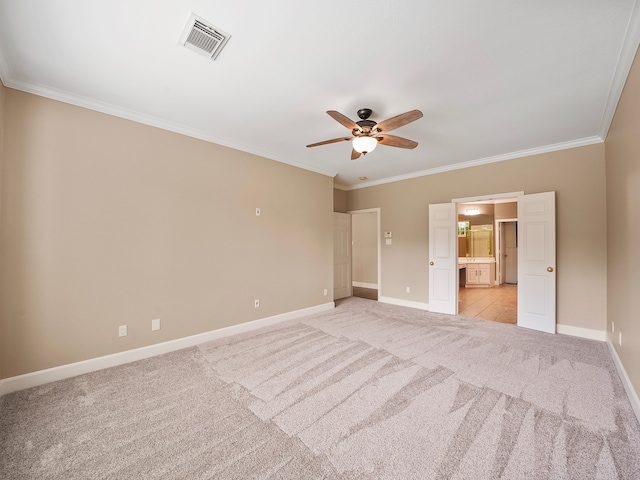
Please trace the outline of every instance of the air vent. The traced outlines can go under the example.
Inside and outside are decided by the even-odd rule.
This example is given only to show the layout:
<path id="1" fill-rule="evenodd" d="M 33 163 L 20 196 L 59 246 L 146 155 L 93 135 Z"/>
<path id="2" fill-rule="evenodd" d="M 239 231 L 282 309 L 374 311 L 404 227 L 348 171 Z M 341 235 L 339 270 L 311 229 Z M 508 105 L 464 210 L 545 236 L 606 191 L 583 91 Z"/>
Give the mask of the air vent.
<path id="1" fill-rule="evenodd" d="M 183 31 L 179 43 L 189 49 L 199 54 L 211 59 L 215 59 L 218 55 L 229 39 L 230 35 L 196 15 L 192 12 Z"/>

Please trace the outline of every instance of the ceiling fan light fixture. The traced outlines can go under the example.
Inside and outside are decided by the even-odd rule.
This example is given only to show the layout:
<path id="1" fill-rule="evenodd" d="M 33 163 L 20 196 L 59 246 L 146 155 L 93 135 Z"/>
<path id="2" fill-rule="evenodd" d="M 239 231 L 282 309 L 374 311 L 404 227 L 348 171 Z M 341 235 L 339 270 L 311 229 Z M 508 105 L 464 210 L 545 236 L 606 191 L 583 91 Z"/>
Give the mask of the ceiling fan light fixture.
<path id="1" fill-rule="evenodd" d="M 378 143 L 376 138 L 367 136 L 362 136 L 354 138 L 353 142 L 353 149 L 359 153 L 366 154 L 374 150 Z"/>

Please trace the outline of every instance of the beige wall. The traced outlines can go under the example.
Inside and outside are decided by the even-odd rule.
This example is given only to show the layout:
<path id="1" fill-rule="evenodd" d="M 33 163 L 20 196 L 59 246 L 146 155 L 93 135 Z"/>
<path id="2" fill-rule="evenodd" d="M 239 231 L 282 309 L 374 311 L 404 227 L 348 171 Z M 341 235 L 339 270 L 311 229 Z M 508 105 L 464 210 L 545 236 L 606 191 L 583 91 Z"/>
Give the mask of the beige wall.
<path id="1" fill-rule="evenodd" d="M 494 213 L 495 219 L 512 219 L 517 218 L 518 214 L 517 213 L 517 202 L 509 202 L 507 203 L 501 203 L 495 204 L 495 211 Z"/>
<path id="2" fill-rule="evenodd" d="M 337 189 L 333 189 L 333 196 L 334 200 L 333 204 L 334 206 L 333 212 L 346 213 L 347 211 L 347 192 L 343 190 Z"/>
<path id="3" fill-rule="evenodd" d="M 636 392 L 640 394 L 640 322 L 638 313 L 640 292 L 640 260 L 638 253 L 640 242 L 640 59 L 637 55 L 627 80 L 605 143 L 606 153 L 607 212 L 608 294 L 608 328 L 612 342 L 630 378 Z M 622 345 L 618 344 L 620 331 L 622 335 Z"/>
<path id="4" fill-rule="evenodd" d="M 6 89 L 0 80 L 0 213 L 2 210 L 2 187 L 3 157 L 4 147 L 3 149 L 4 115 L 4 102 L 6 91 Z M 3 330 L 2 323 L 0 320 L 0 379 L 2 379 L 3 363 Z M 0 242 L 0 273 L 3 268 L 1 253 L 2 251 L 2 245 Z M 4 295 L 0 287 L 0 305 L 2 305 L 4 299 Z M 2 225 L 0 222 L 0 233 L 2 229 Z"/>
<path id="5" fill-rule="evenodd" d="M 1 377 L 4 378 L 178 338 L 329 302 L 332 298 L 323 296 L 323 288 L 332 291 L 332 178 L 242 152 L 7 88 L 5 92 L 0 251 L 0 276 Z M 162 319 L 162 330 L 151 333 L 151 319 Z M 129 336 L 118 339 L 118 325 L 128 324 Z M 254 309 L 255 298 L 260 298 L 261 308 Z M 261 207 L 261 217 L 255 215 L 255 207 Z"/>
<path id="6" fill-rule="evenodd" d="M 605 178 L 604 143 L 590 146 L 549 153 L 391 183 L 348 192 L 348 209 L 352 210 L 381 207 L 381 231 L 393 231 L 393 245 L 382 247 L 382 278 L 380 295 L 405 300 L 428 303 L 428 205 L 434 203 L 445 203 L 457 198 L 521 191 L 527 194 L 556 190 L 557 246 L 557 317 L 559 324 L 604 331 L 606 327 L 606 255 Z M 410 294 L 405 293 L 405 286 L 412 286 Z"/>
<path id="7" fill-rule="evenodd" d="M 377 213 L 369 212 L 352 214 L 352 278 L 353 282 L 372 284 L 378 284 L 378 270 L 377 266 L 378 262 L 377 227 Z"/>

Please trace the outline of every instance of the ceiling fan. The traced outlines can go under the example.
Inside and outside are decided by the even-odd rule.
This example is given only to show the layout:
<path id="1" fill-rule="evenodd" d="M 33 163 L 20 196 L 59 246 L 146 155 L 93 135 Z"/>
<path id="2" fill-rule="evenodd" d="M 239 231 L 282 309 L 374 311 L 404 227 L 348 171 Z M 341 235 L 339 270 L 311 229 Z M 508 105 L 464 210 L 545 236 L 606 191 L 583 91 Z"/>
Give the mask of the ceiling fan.
<path id="1" fill-rule="evenodd" d="M 353 137 L 342 137 L 311 144 L 306 147 L 312 147 L 344 141 L 352 141 L 353 145 L 351 159 L 354 160 L 374 150 L 378 143 L 389 146 L 410 149 L 415 148 L 419 143 L 405 138 L 387 134 L 390 131 L 412 122 L 422 117 L 422 112 L 418 110 L 414 110 L 401 114 L 378 123 L 372 120 L 369 120 L 372 110 L 368 108 L 364 108 L 357 111 L 357 115 L 362 120 L 354 122 L 339 112 L 332 110 L 325 112 L 330 116 L 344 126 L 351 130 Z"/>

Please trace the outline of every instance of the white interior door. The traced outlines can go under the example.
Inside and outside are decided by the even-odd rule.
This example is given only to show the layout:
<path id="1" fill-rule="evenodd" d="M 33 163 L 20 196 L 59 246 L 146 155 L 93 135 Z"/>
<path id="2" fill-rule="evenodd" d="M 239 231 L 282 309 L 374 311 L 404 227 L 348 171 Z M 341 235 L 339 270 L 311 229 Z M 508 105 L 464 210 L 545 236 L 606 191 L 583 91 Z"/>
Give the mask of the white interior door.
<path id="1" fill-rule="evenodd" d="M 334 300 L 351 296 L 352 292 L 351 267 L 351 215 L 340 213 L 333 213 L 334 227 L 333 235 L 334 241 Z"/>
<path id="2" fill-rule="evenodd" d="M 550 333 L 556 333 L 556 271 L 555 218 L 555 192 L 547 192 L 539 194 L 523 195 L 518 198 L 518 317 L 517 322 L 518 326 L 529 328 Z"/>
<path id="3" fill-rule="evenodd" d="M 435 204 L 429 205 L 429 310 L 433 312 L 452 314 L 457 314 L 458 306 L 457 298 L 458 278 L 457 255 L 457 219 L 456 206 L 453 202 L 445 204 Z"/>

